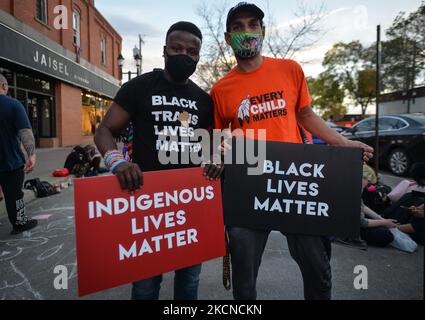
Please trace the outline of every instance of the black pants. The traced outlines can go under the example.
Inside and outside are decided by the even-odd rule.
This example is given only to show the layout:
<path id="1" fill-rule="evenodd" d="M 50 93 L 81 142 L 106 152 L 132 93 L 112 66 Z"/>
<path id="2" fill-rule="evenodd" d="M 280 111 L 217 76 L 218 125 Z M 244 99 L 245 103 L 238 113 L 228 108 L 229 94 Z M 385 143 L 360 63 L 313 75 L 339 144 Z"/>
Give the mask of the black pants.
<path id="1" fill-rule="evenodd" d="M 24 179 L 25 174 L 23 168 L 12 171 L 4 172 L 0 172 L 0 185 L 3 191 L 9 220 L 13 226 L 19 226 L 27 224 L 28 219 L 25 213 L 24 194 L 22 190 Z"/>
<path id="2" fill-rule="evenodd" d="M 327 300 L 331 299 L 331 288 L 332 288 L 330 260 L 331 256 L 331 244 L 329 240 L 323 237 L 317 236 L 300 235 L 286 234 L 290 254 L 297 263 L 301 271 L 304 285 L 304 298 L 307 300 Z M 263 254 L 268 238 L 270 231 L 265 231 L 242 228 L 228 227 L 229 245 L 232 267 L 232 273 L 233 295 L 236 300 L 254 300 L 257 298 L 256 285 L 257 277 Z"/>
<path id="3" fill-rule="evenodd" d="M 425 200 L 423 196 L 416 195 L 415 193 L 410 193 L 402 196 L 402 198 L 391 206 L 383 212 L 383 216 L 388 219 L 393 219 L 397 220 L 401 224 L 411 224 L 415 232 L 413 234 L 409 234 L 414 241 L 418 243 L 423 245 L 425 240 L 425 225 L 424 218 L 417 218 L 406 209 L 401 207 L 419 206 L 423 204 Z"/>
<path id="4" fill-rule="evenodd" d="M 385 247 L 389 245 L 390 243 L 394 241 L 394 237 L 390 230 L 388 228 L 384 227 L 374 227 L 370 228 L 361 228 L 360 231 L 361 237 L 368 245 L 380 247 Z"/>

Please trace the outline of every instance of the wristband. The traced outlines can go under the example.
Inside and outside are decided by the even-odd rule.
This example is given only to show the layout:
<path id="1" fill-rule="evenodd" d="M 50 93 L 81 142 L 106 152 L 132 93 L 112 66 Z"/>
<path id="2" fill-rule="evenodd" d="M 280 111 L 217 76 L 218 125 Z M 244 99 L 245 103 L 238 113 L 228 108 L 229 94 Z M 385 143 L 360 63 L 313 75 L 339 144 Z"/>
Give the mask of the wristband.
<path id="1" fill-rule="evenodd" d="M 109 170 L 115 162 L 122 160 L 124 160 L 124 157 L 121 155 L 116 155 L 110 158 L 106 161 L 105 160 L 105 165 Z"/>
<path id="2" fill-rule="evenodd" d="M 104 160 L 105 165 L 108 170 L 111 170 L 112 165 L 116 162 L 124 159 L 123 155 L 117 150 L 112 150 L 105 153 Z"/>
<path id="3" fill-rule="evenodd" d="M 121 164 L 127 162 L 126 160 L 122 159 L 118 161 L 117 161 L 111 166 L 110 171 L 113 173 L 116 167 Z"/>

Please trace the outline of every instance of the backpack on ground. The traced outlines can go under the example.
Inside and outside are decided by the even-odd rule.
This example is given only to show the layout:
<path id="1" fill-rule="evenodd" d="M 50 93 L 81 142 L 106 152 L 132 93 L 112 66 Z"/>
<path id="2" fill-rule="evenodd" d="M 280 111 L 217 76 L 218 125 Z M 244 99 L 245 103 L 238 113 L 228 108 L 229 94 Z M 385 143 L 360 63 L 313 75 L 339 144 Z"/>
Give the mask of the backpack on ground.
<path id="1" fill-rule="evenodd" d="M 39 177 L 34 179 L 28 180 L 24 183 L 24 187 L 25 189 L 34 191 L 36 197 L 41 198 L 47 197 L 58 193 L 50 183 L 46 181 L 40 181 Z"/>
<path id="2" fill-rule="evenodd" d="M 374 211 L 380 213 L 384 210 L 390 206 L 390 202 L 387 196 L 392 190 L 390 186 L 380 183 L 375 184 L 370 184 L 363 190 L 362 197 L 365 205 L 370 208 Z"/>

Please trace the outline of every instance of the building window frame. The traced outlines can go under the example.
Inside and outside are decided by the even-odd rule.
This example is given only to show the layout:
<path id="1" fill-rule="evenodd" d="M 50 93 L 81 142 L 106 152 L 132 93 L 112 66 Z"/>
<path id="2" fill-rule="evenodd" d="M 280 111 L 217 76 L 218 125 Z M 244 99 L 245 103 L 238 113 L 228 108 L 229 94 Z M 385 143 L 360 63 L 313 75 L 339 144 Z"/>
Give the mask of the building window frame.
<path id="1" fill-rule="evenodd" d="M 73 42 L 75 46 L 80 47 L 81 47 L 81 15 L 79 10 L 75 9 L 73 11 L 73 23 Z"/>
<path id="2" fill-rule="evenodd" d="M 36 20 L 42 23 L 43 24 L 48 25 L 48 1 L 46 0 L 36 0 L 36 12 L 35 16 Z"/>
<path id="3" fill-rule="evenodd" d="M 105 36 L 101 36 L 101 41 L 100 45 L 101 49 L 101 61 L 102 65 L 106 66 L 107 62 L 106 45 L 107 45 L 106 38 Z"/>

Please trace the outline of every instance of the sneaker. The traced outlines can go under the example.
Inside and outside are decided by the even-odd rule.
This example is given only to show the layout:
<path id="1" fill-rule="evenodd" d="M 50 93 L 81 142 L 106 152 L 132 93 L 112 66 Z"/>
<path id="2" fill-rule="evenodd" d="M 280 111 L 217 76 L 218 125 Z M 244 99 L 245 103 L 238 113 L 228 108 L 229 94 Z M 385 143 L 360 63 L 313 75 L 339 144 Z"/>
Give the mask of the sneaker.
<path id="1" fill-rule="evenodd" d="M 21 226 L 14 226 L 12 231 L 11 234 L 12 235 L 16 235 L 34 228 L 38 225 L 38 221 L 33 219 L 29 219 L 26 224 Z"/>
<path id="2" fill-rule="evenodd" d="M 343 245 L 357 248 L 361 250 L 367 250 L 368 247 L 366 241 L 365 241 L 361 239 L 354 239 L 348 238 L 340 239 L 342 238 L 338 238 L 334 241 L 339 244 Z"/>

